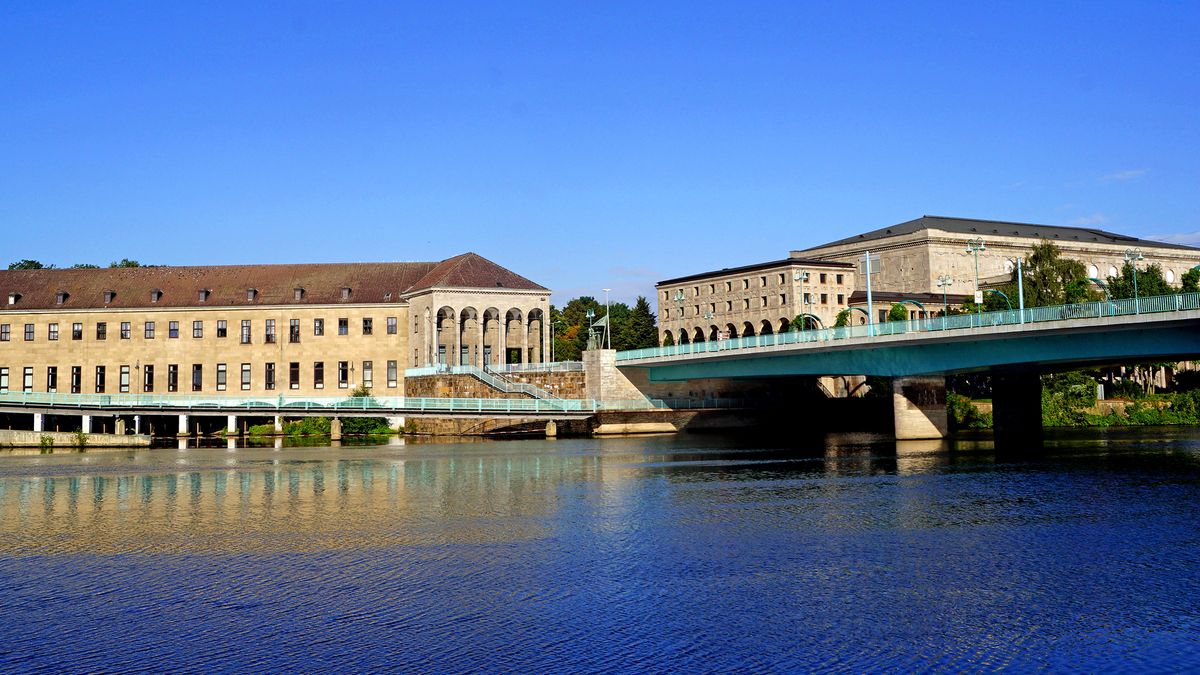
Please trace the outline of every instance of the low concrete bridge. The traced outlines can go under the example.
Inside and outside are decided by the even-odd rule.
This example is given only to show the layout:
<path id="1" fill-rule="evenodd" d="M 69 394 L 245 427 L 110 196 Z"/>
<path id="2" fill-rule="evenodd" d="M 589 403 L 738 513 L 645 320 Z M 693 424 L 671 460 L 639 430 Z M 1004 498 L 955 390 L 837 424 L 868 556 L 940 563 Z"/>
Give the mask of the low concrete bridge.
<path id="1" fill-rule="evenodd" d="M 708 378 L 757 378 L 798 375 L 875 375 L 893 377 L 894 414 L 897 439 L 941 438 L 946 432 L 945 375 L 986 371 L 992 375 L 995 424 L 998 435 L 1041 433 L 1040 374 L 1083 367 L 1151 361 L 1181 361 L 1200 357 L 1200 293 L 1183 294 L 925 319 L 914 321 L 798 332 L 622 352 L 615 356 L 619 369 L 646 369 L 650 383 Z"/>

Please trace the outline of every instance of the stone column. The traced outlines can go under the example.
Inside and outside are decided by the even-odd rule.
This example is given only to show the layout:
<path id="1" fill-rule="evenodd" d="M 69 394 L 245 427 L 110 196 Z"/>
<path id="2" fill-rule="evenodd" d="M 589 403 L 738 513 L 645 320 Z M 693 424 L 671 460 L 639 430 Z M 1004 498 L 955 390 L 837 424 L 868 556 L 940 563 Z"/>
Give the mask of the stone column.
<path id="1" fill-rule="evenodd" d="M 450 365 L 454 366 L 461 365 L 461 355 L 462 335 L 464 328 L 460 313 L 456 311 L 454 319 L 454 327 L 455 325 L 454 335 L 453 354 L 446 359 Z"/>
<path id="2" fill-rule="evenodd" d="M 330 436 L 331 440 L 336 441 L 341 440 L 342 436 L 342 423 L 340 419 L 335 417 L 331 421 L 331 429 Z"/>
<path id="3" fill-rule="evenodd" d="M 897 440 L 937 439 L 945 437 L 948 429 L 945 388 L 945 376 L 927 376 L 899 377 L 893 379 L 893 408 L 895 427 L 895 436 Z"/>
<path id="4" fill-rule="evenodd" d="M 226 429 L 227 435 L 236 434 L 238 429 L 237 424 L 237 415 L 227 415 L 227 425 Z"/>
<path id="5" fill-rule="evenodd" d="M 82 415 L 81 420 L 81 426 L 80 428 L 83 433 L 91 433 L 91 415 Z"/>
<path id="6" fill-rule="evenodd" d="M 992 374 L 993 415 L 994 437 L 998 446 L 1007 444 L 1011 450 L 1026 446 L 1039 446 L 1042 437 L 1041 386 L 1040 376 L 1036 373 L 1014 373 Z"/>
<path id="7" fill-rule="evenodd" d="M 500 353 L 497 363 L 502 366 L 507 363 L 507 336 L 509 329 L 509 322 L 507 312 L 505 312 L 501 321 L 498 332 L 498 346 Z"/>
<path id="8" fill-rule="evenodd" d="M 481 369 L 486 367 L 484 356 L 484 349 L 486 334 L 486 321 L 481 314 L 478 319 L 479 327 L 478 333 L 479 337 L 476 362 Z"/>
<path id="9" fill-rule="evenodd" d="M 529 319 L 527 314 L 521 321 L 521 351 L 519 363 L 524 364 L 528 362 L 528 348 L 529 326 Z"/>
<path id="10" fill-rule="evenodd" d="M 189 424 L 188 415 L 184 414 L 178 415 L 178 436 L 185 437 L 189 435 Z"/>
<path id="11" fill-rule="evenodd" d="M 541 363 L 550 363 L 550 343 L 549 314 L 548 311 L 543 315 L 541 330 L 542 338 Z"/>
<path id="12" fill-rule="evenodd" d="M 283 421 L 281 415 L 275 415 L 274 418 L 274 432 L 277 434 L 281 434 L 283 431 Z"/>
<path id="13" fill-rule="evenodd" d="M 140 415 L 134 415 L 134 433 L 140 435 L 141 433 L 141 419 Z"/>
<path id="14" fill-rule="evenodd" d="M 44 432 L 44 414 L 40 413 L 33 413 L 33 432 Z"/>

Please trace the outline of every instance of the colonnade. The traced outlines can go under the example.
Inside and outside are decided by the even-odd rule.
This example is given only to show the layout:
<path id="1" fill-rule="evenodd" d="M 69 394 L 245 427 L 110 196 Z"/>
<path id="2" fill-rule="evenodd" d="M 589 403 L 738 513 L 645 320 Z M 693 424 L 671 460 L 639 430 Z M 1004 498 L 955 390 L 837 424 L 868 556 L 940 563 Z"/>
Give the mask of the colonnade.
<path id="1" fill-rule="evenodd" d="M 481 311 L 474 307 L 456 308 L 442 306 L 436 313 L 428 312 L 423 337 L 423 363 L 413 365 L 469 365 L 477 367 L 498 366 L 511 362 L 520 364 L 545 362 L 549 360 L 550 336 L 545 323 L 545 311 L 536 308 L 526 312 L 519 309 L 510 309 L 503 312 L 493 307 Z M 516 350 L 517 356 L 509 358 L 511 350 Z"/>

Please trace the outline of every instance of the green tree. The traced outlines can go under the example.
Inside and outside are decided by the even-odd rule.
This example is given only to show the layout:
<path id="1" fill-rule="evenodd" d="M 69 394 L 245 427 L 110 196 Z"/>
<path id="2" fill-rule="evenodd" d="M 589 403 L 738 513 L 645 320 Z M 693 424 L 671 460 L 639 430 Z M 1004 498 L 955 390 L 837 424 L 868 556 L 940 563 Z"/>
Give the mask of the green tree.
<path id="1" fill-rule="evenodd" d="M 836 316 L 834 326 L 836 328 L 851 326 L 851 317 L 850 319 L 851 310 L 847 308 L 848 309 L 841 309 Z"/>
<path id="2" fill-rule="evenodd" d="M 666 347 L 673 346 L 675 342 L 671 334 L 667 333 L 664 337 L 662 342 L 662 346 Z"/>
<path id="3" fill-rule="evenodd" d="M 1200 269 L 1192 268 L 1183 274 L 1182 279 L 1182 292 L 1188 293 L 1193 292 L 1200 292 Z"/>
<path id="4" fill-rule="evenodd" d="M 887 322 L 906 321 L 909 319 L 909 311 L 904 303 L 894 303 L 891 307 L 886 317 Z"/>
<path id="5" fill-rule="evenodd" d="M 1137 296 L 1142 297 L 1171 294 L 1175 292 L 1169 283 L 1163 278 L 1162 269 L 1158 264 L 1151 264 L 1146 269 L 1136 270 Z M 1108 277 L 1107 282 L 1109 292 L 1112 298 L 1134 298 L 1134 280 L 1135 268 L 1127 262 L 1122 268 L 1119 276 L 1113 277 Z"/>
<path id="6" fill-rule="evenodd" d="M 87 263 L 78 263 L 71 266 L 70 269 L 99 269 L 98 265 Z"/>
<path id="7" fill-rule="evenodd" d="M 646 297 L 638 296 L 634 307 L 630 312 L 628 319 L 620 328 L 620 332 L 614 334 L 614 348 L 616 345 L 618 336 L 625 349 L 638 349 L 657 346 L 658 334 L 655 316 Z"/>
<path id="8" fill-rule="evenodd" d="M 115 261 L 109 264 L 109 268 L 132 268 L 145 267 L 149 265 L 144 265 L 137 261 L 127 258 L 123 258 L 119 261 Z"/>
<path id="9" fill-rule="evenodd" d="M 25 270 L 48 269 L 53 269 L 55 265 L 46 265 L 37 260 L 27 259 L 23 259 L 9 264 L 8 269 L 11 270 Z"/>
<path id="10" fill-rule="evenodd" d="M 1024 264 L 1024 286 L 1026 306 L 1044 306 L 1091 299 L 1095 293 L 1089 290 L 1086 269 L 1082 262 L 1062 257 L 1060 248 L 1051 241 L 1044 240 L 1033 247 Z M 1012 281 L 1004 291 L 1012 290 L 1010 297 L 1016 301 L 1015 274 L 1014 270 Z"/>

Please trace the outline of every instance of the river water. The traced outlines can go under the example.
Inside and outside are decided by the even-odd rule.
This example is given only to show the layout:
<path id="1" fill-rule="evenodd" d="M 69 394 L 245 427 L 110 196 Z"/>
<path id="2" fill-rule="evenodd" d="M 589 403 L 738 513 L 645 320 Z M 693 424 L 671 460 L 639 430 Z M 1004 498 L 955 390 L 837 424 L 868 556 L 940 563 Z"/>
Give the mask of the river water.
<path id="1" fill-rule="evenodd" d="M 1197 669 L 1200 660 L 1200 430 L 1160 430 L 1052 436 L 1043 447 L 1016 455 L 996 452 L 986 440 L 906 445 L 862 434 L 768 439 L 706 435 L 333 448 L 197 449 L 0 457 L 0 671 L 457 671 L 562 672 L 965 670 L 1135 671 Z"/>

